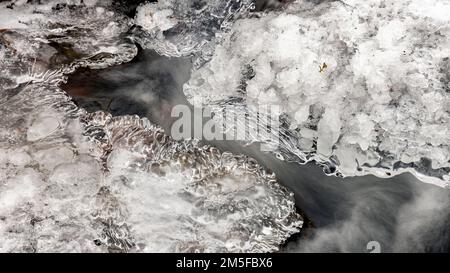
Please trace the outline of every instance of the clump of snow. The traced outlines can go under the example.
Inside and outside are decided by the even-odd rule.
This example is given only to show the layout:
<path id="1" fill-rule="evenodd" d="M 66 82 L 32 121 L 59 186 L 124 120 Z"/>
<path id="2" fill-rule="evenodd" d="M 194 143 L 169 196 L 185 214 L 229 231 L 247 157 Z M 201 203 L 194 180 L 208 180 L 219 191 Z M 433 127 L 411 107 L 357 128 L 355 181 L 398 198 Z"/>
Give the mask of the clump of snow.
<path id="1" fill-rule="evenodd" d="M 144 5 L 139 8 L 135 18 L 136 24 L 141 26 L 147 31 L 154 31 L 152 30 L 164 31 L 169 29 L 173 27 L 177 24 L 177 20 L 173 16 L 173 11 L 170 9 L 158 9 L 158 3 L 149 3 Z"/>
<path id="2" fill-rule="evenodd" d="M 28 128 L 27 133 L 27 137 L 28 141 L 35 141 L 45 137 L 51 134 L 57 130 L 60 125 L 60 124 L 57 118 L 51 117 L 37 117 L 33 124 Z"/>
<path id="3" fill-rule="evenodd" d="M 241 19 L 235 22 L 230 31 L 216 47 L 211 61 L 195 72 L 184 90 L 189 98 L 202 97 L 214 104 L 231 97 L 244 98 L 248 104 L 279 105 L 287 115 L 288 122 L 295 135 L 290 150 L 300 149 L 305 160 L 305 154 L 316 154 L 309 159 L 334 162 L 343 175 L 355 175 L 384 170 L 392 174 L 396 171 L 395 163 L 400 162 L 416 164 L 415 169 L 425 175 L 447 181 L 450 168 L 450 73 L 450 35 L 449 2 L 445 0 L 429 1 L 412 0 L 408 1 L 379 0 L 359 1 L 335 1 L 316 4 L 311 1 L 297 0 L 282 12 L 265 13 L 256 18 Z M 430 159 L 433 166 L 419 166 L 423 159 Z M 253 74 L 249 79 L 244 76 L 249 67 Z"/>

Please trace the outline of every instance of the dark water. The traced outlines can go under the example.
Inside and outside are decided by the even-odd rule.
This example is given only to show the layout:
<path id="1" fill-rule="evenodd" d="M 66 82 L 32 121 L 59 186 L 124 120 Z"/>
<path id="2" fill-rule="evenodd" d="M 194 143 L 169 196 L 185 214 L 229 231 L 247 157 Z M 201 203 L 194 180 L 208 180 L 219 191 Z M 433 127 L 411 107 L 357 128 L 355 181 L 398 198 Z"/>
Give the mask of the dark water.
<path id="1" fill-rule="evenodd" d="M 320 167 L 314 164 L 302 165 L 280 161 L 272 155 L 261 152 L 257 145 L 245 146 L 235 141 L 215 141 L 207 143 L 224 150 L 251 155 L 263 165 L 276 173 L 280 181 L 294 192 L 297 206 L 311 222 L 299 236 L 294 236 L 287 242 L 281 251 L 332 252 L 368 252 L 366 244 L 370 241 L 378 241 L 382 252 L 450 252 L 450 195 L 448 190 L 420 182 L 411 175 L 405 174 L 387 179 L 383 179 L 372 176 L 341 178 L 325 176 Z M 182 85 L 190 78 L 191 59 L 162 57 L 151 51 L 141 51 L 138 56 L 130 63 L 102 70 L 80 70 L 72 75 L 63 87 L 79 105 L 90 111 L 105 110 L 115 115 L 134 114 L 147 117 L 153 122 L 161 126 L 168 132 L 175 119 L 170 117 L 172 107 L 178 104 L 189 105 L 182 91 Z"/>

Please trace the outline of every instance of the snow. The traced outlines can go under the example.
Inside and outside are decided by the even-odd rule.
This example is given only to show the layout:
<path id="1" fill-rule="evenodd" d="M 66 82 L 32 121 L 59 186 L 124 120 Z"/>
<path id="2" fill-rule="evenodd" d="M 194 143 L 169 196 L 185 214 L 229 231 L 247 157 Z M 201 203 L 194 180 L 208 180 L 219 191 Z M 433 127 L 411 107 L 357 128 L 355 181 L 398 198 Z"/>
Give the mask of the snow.
<path id="1" fill-rule="evenodd" d="M 183 1 L 173 0 L 161 0 L 154 3 L 143 3 L 138 7 L 134 22 L 141 29 L 134 31 L 138 34 L 133 37 L 136 42 L 140 44 L 143 48 L 156 50 L 159 54 L 171 57 L 194 57 L 194 66 L 199 67 L 210 59 L 214 48 L 214 42 L 221 39 L 221 31 L 228 29 L 236 18 L 253 7 L 252 0 L 212 0 L 208 1 L 188 0 Z"/>
<path id="2" fill-rule="evenodd" d="M 346 176 L 380 173 L 374 165 L 379 163 L 388 171 L 395 174 L 394 165 L 398 161 L 418 163 L 423 158 L 431 159 L 434 169 L 450 168 L 450 100 L 449 93 L 450 37 L 449 2 L 445 0 L 429 1 L 412 0 L 406 1 L 380 0 L 358 1 L 328 1 L 318 4 L 308 1 L 296 0 L 280 12 L 267 12 L 252 18 L 242 18 L 236 21 L 217 46 L 210 62 L 194 72 L 184 91 L 191 101 L 200 96 L 213 105 L 232 97 L 243 97 L 249 105 L 280 105 L 288 117 L 290 128 L 297 135 L 290 150 L 295 153 L 314 153 L 316 161 L 327 162 L 333 155 L 341 163 L 337 166 L 340 173 Z M 241 90 L 242 71 L 250 65 L 255 77 L 246 80 L 246 90 Z M 431 170 L 422 170 L 421 178 L 428 177 L 425 181 L 435 181 Z M 317 140 L 317 150 L 313 147 L 306 149 L 303 144 Z M 437 177 L 442 187 L 449 183 L 448 178 Z M 303 134 L 305 129 L 317 131 L 313 134 Z"/>

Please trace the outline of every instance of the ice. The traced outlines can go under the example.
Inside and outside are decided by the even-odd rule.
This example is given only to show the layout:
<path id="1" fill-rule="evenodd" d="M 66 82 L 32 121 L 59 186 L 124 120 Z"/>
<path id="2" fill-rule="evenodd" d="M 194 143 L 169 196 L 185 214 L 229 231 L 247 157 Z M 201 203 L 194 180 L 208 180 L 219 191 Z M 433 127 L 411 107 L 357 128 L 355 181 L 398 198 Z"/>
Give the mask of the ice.
<path id="1" fill-rule="evenodd" d="M 142 26 L 146 31 L 150 31 L 154 30 L 163 31 L 173 28 L 177 23 L 176 19 L 173 18 L 173 11 L 170 9 L 166 9 L 158 10 L 158 3 L 148 3 L 139 9 L 136 15 L 136 24 Z"/>
<path id="2" fill-rule="evenodd" d="M 191 101 L 199 97 L 213 105 L 221 104 L 231 98 L 243 98 L 247 105 L 280 105 L 286 115 L 287 128 L 293 137 L 283 142 L 288 146 L 280 148 L 297 156 L 300 163 L 311 160 L 336 165 L 339 174 L 350 176 L 371 173 L 379 175 L 385 170 L 391 174 L 402 171 L 395 167 L 397 162 L 414 163 L 417 167 L 408 169 L 414 173 L 422 173 L 421 178 L 427 182 L 440 180 L 439 185 L 444 186 L 449 183 L 447 175 L 450 169 L 450 99 L 449 94 L 450 20 L 444 15 L 449 8 L 448 1 L 391 1 L 310 1 L 296 0 L 281 11 L 266 12 L 250 18 L 239 18 L 218 43 L 210 62 L 194 72 L 184 91 Z M 425 158 L 432 161 L 432 169 L 420 165 Z M 255 76 L 246 79 L 244 72 L 250 69 Z M 315 131 L 315 134 L 304 134 L 306 129 Z M 317 142 L 317 147 L 310 145 L 311 140 Z"/>
<path id="3" fill-rule="evenodd" d="M 145 3 L 139 6 L 135 18 L 135 24 L 142 28 L 134 31 L 133 39 L 137 42 L 144 48 L 156 50 L 159 54 L 167 56 L 176 57 L 194 56 L 194 66 L 198 67 L 202 65 L 211 58 L 212 53 L 215 41 L 220 40 L 222 31 L 226 31 L 237 17 L 245 12 L 254 8 L 254 4 L 252 0 L 229 0 L 225 1 L 219 0 L 204 1 L 192 0 L 183 1 L 171 0 L 162 0 L 155 3 Z"/>
<path id="4" fill-rule="evenodd" d="M 53 171 L 56 166 L 67 163 L 71 163 L 75 157 L 73 152 L 69 145 L 58 145 L 60 146 L 52 147 L 47 149 L 43 149 L 35 152 L 33 155 L 35 161 L 39 163 L 40 169 L 48 171 Z"/>
<path id="5" fill-rule="evenodd" d="M 265 170 L 251 158 L 221 152 L 211 147 L 199 145 L 196 141 L 175 141 L 146 119 L 135 116 L 114 117 L 104 112 L 89 114 L 75 104 L 58 85 L 66 80 L 66 75 L 81 67 L 98 69 L 129 61 L 136 55 L 137 49 L 131 41 L 123 38 L 131 25 L 130 20 L 114 12 L 106 2 L 86 4 L 77 3 L 70 9 L 63 5 L 51 10 L 58 2 L 41 1 L 44 4 L 17 4 L 12 11 L 22 14 L 38 9 L 52 21 L 37 20 L 22 29 L 8 29 L 0 32 L 0 69 L 2 73 L 0 80 L 0 235 L 0 252 L 181 252 L 211 251 L 230 252 L 261 252 L 276 251 L 289 236 L 300 231 L 303 222 L 296 210 L 292 193 L 278 183 L 275 176 Z"/>
<path id="6" fill-rule="evenodd" d="M 12 164 L 16 166 L 20 166 L 22 167 L 27 165 L 31 162 L 31 158 L 29 154 L 27 152 L 25 147 L 22 148 L 15 149 L 9 150 L 3 150 L 2 152 L 3 156 L 2 157 L 3 164 Z"/>
<path id="7" fill-rule="evenodd" d="M 4 16 L 0 16 L 0 37 L 2 53 L 6 55 L 0 64 L 0 70 L 3 74 L 10 73 L 9 78 L 23 83 L 42 76 L 50 69 L 54 70 L 63 69 L 68 72 L 80 66 L 88 66 L 94 68 L 100 68 L 129 61 L 137 54 L 137 48 L 130 40 L 125 38 L 125 34 L 131 26 L 131 19 L 121 14 L 114 12 L 110 1 L 104 1 L 96 4 L 96 1 L 40 1 L 36 3 L 19 3 L 12 1 L 1 2 L 0 12 L 5 13 Z M 32 62 L 28 67 L 18 67 L 12 71 L 8 71 L 7 64 L 12 54 L 17 54 L 25 63 Z M 20 22 L 20 26 L 8 24 L 9 20 L 16 20 Z M 99 16 L 97 8 L 101 8 L 104 12 Z"/>
<path id="8" fill-rule="evenodd" d="M 19 1 L 16 1 L 16 5 L 20 10 L 17 9 L 15 10 L 7 8 L 10 3 L 5 1 L 0 4 L 0 18 L 2 18 L 0 21 L 0 29 L 10 29 L 25 28 L 28 26 L 24 23 L 34 20 L 32 19 L 46 19 L 42 14 L 36 13 L 34 14 L 32 13 L 33 9 L 27 8 L 22 8 L 23 3 L 18 3 Z"/>
<path id="9" fill-rule="evenodd" d="M 123 241 L 117 242 L 120 246 L 134 245 L 139 251 L 152 252 L 189 252 L 193 251 L 212 252 L 260 252 L 276 250 L 269 245 L 276 245 L 284 232 L 295 229 L 296 217 L 287 208 L 292 205 L 280 186 L 251 159 L 226 153 L 220 153 L 216 148 L 199 146 L 191 142 L 176 142 L 165 136 L 162 131 L 145 121 L 134 117 L 113 118 L 97 112 L 91 116 L 95 126 L 102 125 L 105 129 L 105 138 L 101 138 L 102 145 L 111 149 L 106 158 L 106 165 L 109 171 L 104 186 L 104 194 L 113 196 L 118 201 L 116 205 L 123 208 L 120 218 L 127 223 L 127 228 L 115 224 L 105 227 L 115 233 L 121 233 L 115 229 L 122 230 L 126 235 Z M 101 242 L 107 245 L 114 240 L 107 232 Z M 101 211 L 99 217 L 106 219 L 112 218 L 107 211 Z M 272 234 L 266 235 L 260 234 L 262 229 L 273 230 Z M 267 224 L 260 223 L 261 219 L 267 219 Z"/>
<path id="10" fill-rule="evenodd" d="M 28 141 L 35 141 L 45 137 L 52 134 L 53 133 L 60 127 L 60 123 L 59 120 L 53 117 L 41 117 L 43 118 L 39 118 L 28 128 L 27 133 L 27 137 Z"/>
<path id="11" fill-rule="evenodd" d="M 37 193 L 37 184 L 38 186 L 40 181 L 39 173 L 29 168 L 24 168 L 17 176 L 6 181 L 2 188 L 0 200 L 1 200 L 0 204 L 3 210 L 7 211 L 14 207 L 31 199 L 34 198 Z"/>
<path id="12" fill-rule="evenodd" d="M 0 125 L 0 131 L 4 137 L 0 142 L 0 234 L 3 239 L 0 248 L 1 252 L 106 252 L 128 251 L 139 252 L 192 252 L 196 251 L 243 252 L 260 252 L 275 251 L 290 234 L 298 232 L 302 224 L 301 218 L 295 211 L 292 194 L 276 182 L 275 176 L 265 171 L 252 159 L 227 153 L 222 153 L 213 147 L 200 146 L 194 141 L 175 142 L 147 120 L 134 116 L 113 117 L 103 112 L 89 114 L 75 107 L 63 93 L 45 83 L 32 83 L 22 89 L 16 97 L 11 98 L 0 107 L 6 118 Z M 35 121 L 42 121 L 50 116 L 52 121 L 58 120 L 58 129 L 55 134 L 52 126 L 37 126 Z M 42 134 L 30 141 L 28 135 L 30 128 Z M 20 134 L 10 133 L 11 125 L 20 130 Z M 30 95 L 35 95 L 31 102 Z"/>
<path id="13" fill-rule="evenodd" d="M 91 161 L 84 157 L 82 161 L 71 163 L 62 163 L 57 166 L 50 175 L 49 180 L 52 186 L 49 190 L 53 198 L 64 199 L 70 199 L 81 194 L 92 195 L 99 187 L 101 175 L 99 164 L 92 157 Z"/>
<path id="14" fill-rule="evenodd" d="M 333 109 L 327 109 L 318 124 L 318 134 L 319 136 L 317 142 L 317 152 L 325 156 L 329 156 L 332 154 L 333 146 L 337 141 L 340 135 L 341 126 L 341 121 L 339 118 L 339 113 Z"/>

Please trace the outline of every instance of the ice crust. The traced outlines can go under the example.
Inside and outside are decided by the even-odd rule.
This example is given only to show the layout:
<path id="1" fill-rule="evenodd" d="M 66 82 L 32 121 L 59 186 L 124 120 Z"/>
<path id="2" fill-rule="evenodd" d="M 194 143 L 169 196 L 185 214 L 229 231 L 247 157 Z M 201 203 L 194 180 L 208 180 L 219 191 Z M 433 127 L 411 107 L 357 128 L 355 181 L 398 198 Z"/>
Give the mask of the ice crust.
<path id="1" fill-rule="evenodd" d="M 209 60 L 214 51 L 215 43 L 221 40 L 222 34 L 228 30 L 236 19 L 245 14 L 254 8 L 254 4 L 252 0 L 212 0 L 208 1 L 190 0 L 183 1 L 173 0 L 161 0 L 154 3 L 144 3 L 137 8 L 137 13 L 135 17 L 135 24 L 141 28 L 140 31 L 135 30 L 134 40 L 139 43 L 142 47 L 155 50 L 162 55 L 173 57 L 178 57 L 193 56 L 195 67 L 199 67 Z"/>
<path id="2" fill-rule="evenodd" d="M 450 78 L 449 74 L 450 58 L 450 2 L 445 0 L 428 1 L 414 0 L 402 1 L 380 0 L 312 1 L 296 0 L 281 11 L 261 13 L 257 16 L 238 19 L 215 47 L 213 56 L 209 62 L 194 72 L 184 91 L 191 101 L 200 98 L 212 105 L 238 98 L 243 99 L 247 105 L 278 105 L 284 110 L 288 138 L 280 149 L 295 161 L 305 162 L 313 159 L 327 166 L 329 172 L 349 176 L 371 173 L 381 176 L 387 176 L 406 171 L 411 171 L 426 182 L 447 186 L 450 181 Z"/>

